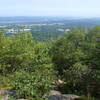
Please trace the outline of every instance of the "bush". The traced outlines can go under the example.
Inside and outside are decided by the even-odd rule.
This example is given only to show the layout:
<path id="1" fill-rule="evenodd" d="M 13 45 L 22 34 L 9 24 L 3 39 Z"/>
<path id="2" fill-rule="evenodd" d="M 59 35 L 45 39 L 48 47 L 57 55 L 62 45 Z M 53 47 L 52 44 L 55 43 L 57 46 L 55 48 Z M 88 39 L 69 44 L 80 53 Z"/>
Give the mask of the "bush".
<path id="1" fill-rule="evenodd" d="M 13 79 L 12 83 L 12 87 L 16 90 L 17 90 L 17 96 L 19 97 L 28 99 L 31 98 L 31 99 L 34 98 L 34 99 L 41 98 L 45 95 L 44 94 L 48 93 L 51 88 L 50 86 L 51 86 L 52 79 L 50 75 L 50 71 L 49 73 L 48 70 L 37 70 L 37 71 L 30 73 L 24 71 L 16 72 L 12 77 L 12 81 Z"/>

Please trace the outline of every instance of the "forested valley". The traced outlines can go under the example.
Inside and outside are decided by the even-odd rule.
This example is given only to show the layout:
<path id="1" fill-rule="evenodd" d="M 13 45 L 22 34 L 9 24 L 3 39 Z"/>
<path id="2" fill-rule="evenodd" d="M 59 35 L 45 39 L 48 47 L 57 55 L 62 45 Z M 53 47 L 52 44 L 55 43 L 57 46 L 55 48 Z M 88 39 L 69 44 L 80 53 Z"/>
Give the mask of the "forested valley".
<path id="1" fill-rule="evenodd" d="M 81 100 L 100 100 L 100 26 L 95 26 L 97 27 L 94 27 L 90 30 L 86 31 L 85 29 L 71 29 L 70 31 L 66 32 L 61 36 L 57 38 L 53 39 L 49 41 L 39 41 L 35 40 L 31 32 L 21 32 L 14 35 L 5 35 L 2 28 L 1 30 L 0 28 L 0 90 L 16 90 L 16 97 L 19 98 L 23 98 L 29 100 L 46 100 L 45 95 L 49 95 L 50 91 L 54 89 L 53 85 L 58 87 L 62 94 L 73 94 L 77 95 L 81 97 Z M 9 100 L 17 100 L 13 97 L 9 97 Z M 59 80 L 63 82 L 59 86 Z"/>

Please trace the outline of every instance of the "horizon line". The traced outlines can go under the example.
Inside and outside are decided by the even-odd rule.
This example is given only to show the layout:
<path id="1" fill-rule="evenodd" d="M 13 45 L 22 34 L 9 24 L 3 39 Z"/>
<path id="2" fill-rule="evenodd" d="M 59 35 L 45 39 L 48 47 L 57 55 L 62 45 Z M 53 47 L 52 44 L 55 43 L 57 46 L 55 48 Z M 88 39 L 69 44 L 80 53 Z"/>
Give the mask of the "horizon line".
<path id="1" fill-rule="evenodd" d="M 0 16 L 1 17 L 52 17 L 65 18 L 69 18 L 82 19 L 93 19 L 100 18 L 100 16 L 98 17 L 96 16 L 92 17 L 94 16 L 89 17 L 91 16 L 62 16 L 56 15 L 58 16 L 53 15 L 55 16 L 51 15 L 53 16 L 47 15 L 24 15 L 26 16 L 18 15 L 11 15 L 9 16 Z"/>

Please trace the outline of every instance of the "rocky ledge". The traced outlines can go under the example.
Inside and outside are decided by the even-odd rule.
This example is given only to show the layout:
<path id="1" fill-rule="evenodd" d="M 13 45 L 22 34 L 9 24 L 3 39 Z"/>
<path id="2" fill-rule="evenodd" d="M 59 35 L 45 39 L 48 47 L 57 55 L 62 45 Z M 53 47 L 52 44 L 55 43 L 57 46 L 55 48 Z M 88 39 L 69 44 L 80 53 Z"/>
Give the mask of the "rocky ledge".
<path id="1" fill-rule="evenodd" d="M 61 92 L 53 90 L 51 91 L 49 96 L 47 96 L 45 97 L 49 99 L 47 100 L 80 100 L 80 96 L 79 96 L 72 94 L 61 94 Z"/>
<path id="2" fill-rule="evenodd" d="M 49 99 L 47 100 L 80 100 L 80 96 L 79 96 L 72 94 L 62 94 L 58 91 L 53 90 L 51 91 L 49 96 L 46 96 L 44 97 Z M 16 91 L 14 90 L 10 91 L 4 90 L 0 90 L 0 98 L 1 96 L 0 100 L 8 100 L 8 97 L 16 93 Z M 24 99 L 16 99 L 19 100 L 26 100 Z"/>

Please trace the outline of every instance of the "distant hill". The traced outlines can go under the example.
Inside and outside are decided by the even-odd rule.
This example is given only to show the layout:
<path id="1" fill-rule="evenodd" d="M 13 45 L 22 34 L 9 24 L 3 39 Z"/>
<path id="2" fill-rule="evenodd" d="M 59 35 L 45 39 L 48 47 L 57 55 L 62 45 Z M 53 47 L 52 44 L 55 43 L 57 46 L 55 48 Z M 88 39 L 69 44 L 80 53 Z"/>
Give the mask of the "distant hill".
<path id="1" fill-rule="evenodd" d="M 24 16 L 20 17 L 0 17 L 0 24 L 27 24 L 42 23 L 60 23 L 58 22 L 63 23 L 67 26 L 67 28 L 75 27 L 73 26 L 81 28 L 80 27 L 82 28 L 85 27 L 92 27 L 98 25 L 100 25 L 100 18 L 89 18 L 85 19 L 87 18 L 83 19 L 79 18 L 67 17 L 43 17 L 39 16 L 35 17 L 27 17 Z"/>
<path id="2" fill-rule="evenodd" d="M 27 17 L 24 16 L 20 17 L 0 17 L 0 27 L 2 28 L 6 28 L 11 30 L 15 30 L 15 29 L 17 30 L 18 28 L 22 28 L 31 30 L 32 33 L 34 38 L 35 39 L 39 41 L 46 41 L 54 39 L 59 37 L 63 35 L 66 30 L 69 30 L 73 28 L 83 29 L 86 28 L 86 30 L 91 28 L 97 25 L 100 25 L 100 18 L 90 18 L 86 19 L 74 18 L 70 17 L 72 18 L 64 17 L 38 17 L 40 16 L 36 17 Z M 8 33 L 10 32 L 6 32 Z M 10 33 L 12 33 L 11 31 Z M 8 35 L 10 34 L 6 34 Z"/>

